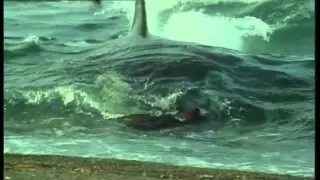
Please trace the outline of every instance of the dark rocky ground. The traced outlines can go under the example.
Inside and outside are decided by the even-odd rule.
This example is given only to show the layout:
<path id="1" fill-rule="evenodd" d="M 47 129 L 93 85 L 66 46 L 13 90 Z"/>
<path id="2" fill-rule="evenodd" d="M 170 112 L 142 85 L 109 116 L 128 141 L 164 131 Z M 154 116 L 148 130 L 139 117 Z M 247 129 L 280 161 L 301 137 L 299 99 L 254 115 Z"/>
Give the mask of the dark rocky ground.
<path id="1" fill-rule="evenodd" d="M 158 163 L 125 160 L 109 159 L 88 158 L 48 155 L 30 155 L 8 154 L 4 154 L 4 179 L 9 180 L 167 180 L 172 179 L 179 180 L 312 180 L 312 177 L 299 177 L 293 176 L 241 171 L 217 169 L 188 167 L 176 166 Z"/>

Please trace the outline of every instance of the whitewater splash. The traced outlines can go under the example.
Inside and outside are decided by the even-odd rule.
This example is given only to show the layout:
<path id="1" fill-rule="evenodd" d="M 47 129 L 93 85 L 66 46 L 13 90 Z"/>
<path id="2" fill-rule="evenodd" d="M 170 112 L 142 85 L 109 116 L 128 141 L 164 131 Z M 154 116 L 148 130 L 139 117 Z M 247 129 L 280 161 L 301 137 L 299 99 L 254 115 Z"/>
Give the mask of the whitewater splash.
<path id="1" fill-rule="evenodd" d="M 277 39 L 282 33 L 289 34 L 283 31 L 294 25 L 291 21 L 303 18 L 311 18 L 314 13 L 311 2 L 301 3 L 301 5 L 295 3 L 289 7 L 285 4 L 276 4 L 271 0 L 203 0 L 199 1 L 191 0 L 178 0 L 174 1 L 162 2 L 148 1 L 146 2 L 149 26 L 149 30 L 152 34 L 174 40 L 199 43 L 199 44 L 222 47 L 250 53 L 255 53 L 272 52 L 285 53 L 287 52 L 278 50 L 279 43 Z M 295 11 L 290 11 L 287 15 L 279 14 L 276 8 L 273 12 L 270 8 L 270 16 L 264 17 L 259 17 L 255 16 L 255 9 L 258 8 L 268 7 L 268 3 L 278 7 L 282 11 L 288 9 L 298 9 Z M 132 23 L 133 2 L 123 1 L 125 2 L 114 2 L 113 8 L 126 12 L 127 19 Z M 296 50 L 297 53 L 313 50 L 303 49 L 305 50 Z M 228 11 L 226 7 L 233 9 Z M 292 46 L 290 42 L 287 46 Z M 280 47 L 284 49 L 290 47 Z M 239 8 L 234 3 L 239 5 Z M 261 11 L 258 9 L 256 11 Z"/>
<path id="2" fill-rule="evenodd" d="M 179 1 L 161 2 L 146 1 L 149 24 L 149 29 L 152 34 L 174 40 L 180 41 L 193 42 L 205 45 L 223 47 L 243 51 L 245 50 L 244 44 L 246 38 L 251 36 L 258 37 L 267 42 L 272 34 L 273 30 L 270 25 L 255 17 L 246 16 L 241 18 L 224 16 L 219 13 L 213 15 L 209 15 L 200 10 L 199 11 L 191 10 L 184 12 L 175 12 L 165 20 L 161 16 L 165 11 L 181 3 L 192 2 L 190 1 Z M 130 22 L 132 21 L 133 2 L 116 2 L 115 7 L 125 11 Z M 209 1 L 202 1 L 205 2 Z"/>
<path id="3" fill-rule="evenodd" d="M 295 19 L 291 14 L 276 23 L 249 13 L 243 16 L 234 16 L 225 12 L 210 12 L 209 10 L 225 5 L 233 5 L 214 1 L 200 1 L 210 8 L 206 8 L 195 1 L 174 1 L 170 4 L 148 1 L 150 30 L 155 35 L 183 41 L 167 44 L 163 51 L 159 52 L 158 46 L 150 44 L 139 48 L 135 43 L 130 52 L 124 51 L 118 56 L 99 56 L 84 60 L 78 57 L 89 56 L 88 52 L 79 50 L 91 47 L 95 43 L 103 43 L 111 39 L 117 39 L 119 34 L 125 34 L 132 17 L 131 9 L 125 5 L 133 2 L 115 1 L 104 8 L 105 13 L 94 13 L 78 3 L 61 6 L 53 3 L 33 4 L 23 11 L 17 11 L 20 7 L 11 7 L 11 17 L 7 11 L 5 46 L 6 50 L 5 69 L 5 151 L 10 153 L 57 154 L 97 157 L 111 157 L 146 160 L 196 166 L 243 169 L 302 175 L 311 175 L 314 171 L 314 124 L 313 92 L 314 82 L 314 58 L 299 56 L 248 55 L 226 49 L 214 48 L 198 45 L 194 47 L 185 41 L 228 47 L 246 52 L 249 38 L 257 37 L 252 47 L 260 46 L 259 42 L 272 43 L 276 37 L 277 23 L 284 22 L 288 23 Z M 121 129 L 117 124 L 106 119 L 111 116 L 125 113 L 154 110 L 173 110 L 178 103 L 194 103 L 198 105 L 202 101 L 211 114 L 218 112 L 218 118 L 213 118 L 211 125 L 190 130 L 178 129 L 170 131 L 152 132 L 148 134 Z M 46 23 L 52 16 L 66 20 L 57 22 L 51 21 Z M 259 2 L 247 2 L 239 5 L 258 6 Z M 225 126 L 217 128 L 216 122 L 226 122 Z M 23 33 L 16 27 L 16 21 L 23 27 Z M 45 13 L 45 8 L 61 13 Z M 30 47 L 21 47 L 20 44 L 31 44 Z M 293 38 L 290 38 L 290 47 L 296 46 L 292 42 Z M 192 33 L 196 36 L 186 36 L 186 32 Z M 179 62 L 165 61 L 173 58 Z M 121 74 L 112 74 L 113 69 Z M 41 13 L 35 10 L 41 8 Z M 278 36 L 282 42 L 283 36 Z M 15 15 L 16 10 L 20 16 Z M 132 103 L 129 98 L 134 98 Z"/>

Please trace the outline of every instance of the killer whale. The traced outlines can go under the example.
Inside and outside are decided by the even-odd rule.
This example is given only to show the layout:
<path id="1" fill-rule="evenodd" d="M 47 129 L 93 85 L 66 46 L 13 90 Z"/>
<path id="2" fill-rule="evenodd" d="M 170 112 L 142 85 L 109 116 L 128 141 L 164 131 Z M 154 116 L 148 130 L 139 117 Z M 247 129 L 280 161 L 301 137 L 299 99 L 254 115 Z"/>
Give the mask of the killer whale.
<path id="1" fill-rule="evenodd" d="M 204 120 L 205 114 L 197 107 L 189 107 L 178 111 L 176 115 L 168 114 L 164 113 L 160 115 L 142 114 L 131 114 L 113 119 L 114 120 L 131 128 L 144 131 L 148 131 L 166 129 L 179 127 L 187 125 L 192 125 L 200 123 Z M 132 24 L 131 29 L 125 38 L 120 38 L 126 41 L 130 38 L 135 39 L 140 43 L 145 40 L 148 42 L 151 41 L 155 41 L 163 38 L 157 38 L 149 33 L 148 29 L 146 8 L 145 4 L 145 0 L 136 0 L 135 3 L 134 16 Z M 101 6 L 101 0 L 94 0 L 95 3 Z"/>

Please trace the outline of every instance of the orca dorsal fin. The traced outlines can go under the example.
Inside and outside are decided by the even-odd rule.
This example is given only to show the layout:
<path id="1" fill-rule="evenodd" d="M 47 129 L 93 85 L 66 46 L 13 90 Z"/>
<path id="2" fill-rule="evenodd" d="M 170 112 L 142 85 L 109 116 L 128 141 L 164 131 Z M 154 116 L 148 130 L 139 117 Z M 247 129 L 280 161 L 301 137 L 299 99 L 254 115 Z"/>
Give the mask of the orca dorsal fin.
<path id="1" fill-rule="evenodd" d="M 148 29 L 147 18 L 145 3 L 145 0 L 135 0 L 135 6 L 133 23 L 132 24 L 130 34 L 134 36 L 145 38 L 149 35 Z M 101 6 L 102 0 L 92 0 L 95 4 Z"/>
<path id="2" fill-rule="evenodd" d="M 145 0 L 136 0 L 135 4 L 134 17 L 133 22 L 131 28 L 131 34 L 137 36 L 139 36 L 145 38 L 147 37 L 149 33 L 148 30 L 147 17 L 145 4 Z"/>

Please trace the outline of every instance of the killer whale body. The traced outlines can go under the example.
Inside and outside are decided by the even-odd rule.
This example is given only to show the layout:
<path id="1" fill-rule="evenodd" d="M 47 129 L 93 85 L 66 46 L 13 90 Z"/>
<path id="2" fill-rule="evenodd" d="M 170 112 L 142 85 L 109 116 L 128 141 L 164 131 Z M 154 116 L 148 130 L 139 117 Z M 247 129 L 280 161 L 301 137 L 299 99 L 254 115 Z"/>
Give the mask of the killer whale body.
<path id="1" fill-rule="evenodd" d="M 183 126 L 188 125 L 197 124 L 201 123 L 204 119 L 204 115 L 199 108 L 196 107 L 184 109 L 175 115 L 170 115 L 166 114 L 158 115 L 159 116 L 148 114 L 131 114 L 126 116 L 115 118 L 116 121 L 129 127 L 133 129 L 144 131 L 150 131 L 157 130 L 174 128 Z M 130 32 L 128 34 L 126 37 L 149 41 L 152 36 L 152 40 L 159 39 L 154 36 L 150 34 L 148 30 L 146 9 L 145 4 L 145 0 L 136 0 L 135 3 L 134 17 Z M 94 0 L 95 4 L 101 5 L 101 0 Z M 180 121 L 176 116 L 178 116 L 182 118 Z"/>

